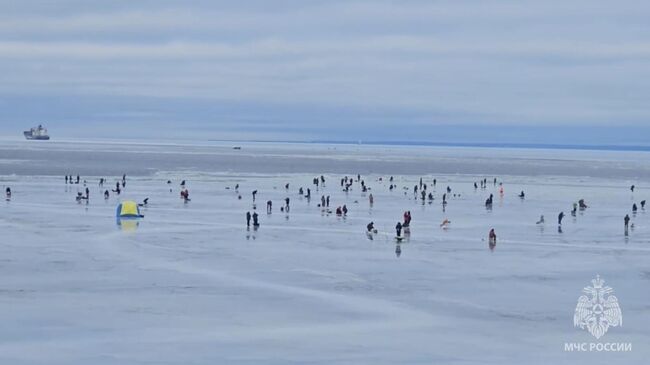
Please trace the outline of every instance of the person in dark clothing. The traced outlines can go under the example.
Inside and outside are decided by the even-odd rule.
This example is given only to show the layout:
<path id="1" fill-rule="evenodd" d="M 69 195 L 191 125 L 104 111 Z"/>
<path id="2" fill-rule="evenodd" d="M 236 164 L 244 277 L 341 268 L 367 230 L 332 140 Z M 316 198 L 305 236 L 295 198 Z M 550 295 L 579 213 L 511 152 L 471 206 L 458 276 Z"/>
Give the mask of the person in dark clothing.
<path id="1" fill-rule="evenodd" d="M 250 227 L 251 215 L 250 211 L 249 210 L 246 214 L 246 221 L 247 227 Z"/>
<path id="2" fill-rule="evenodd" d="M 398 222 L 395 228 L 396 230 L 396 237 L 401 237 L 402 227 L 402 226 L 401 222 Z"/>
<path id="3" fill-rule="evenodd" d="M 285 211 L 288 212 L 289 212 L 290 206 L 290 199 L 291 198 L 287 197 L 285 199 Z"/>
<path id="4" fill-rule="evenodd" d="M 640 203 L 641 207 L 641 209 L 644 209 L 645 208 L 646 200 L 642 200 Z"/>
<path id="5" fill-rule="evenodd" d="M 66 174 L 65 179 L 66 186 L 68 183 L 68 177 Z"/>
<path id="6" fill-rule="evenodd" d="M 260 225 L 258 219 L 258 215 L 255 211 L 252 216 L 253 220 L 253 226 L 255 227 L 259 227 Z"/>
<path id="7" fill-rule="evenodd" d="M 106 200 L 110 198 L 109 197 L 110 195 L 108 190 L 105 190 L 104 195 L 104 197 Z"/>
<path id="8" fill-rule="evenodd" d="M 75 184 L 79 184 L 80 180 L 80 176 L 78 175 L 77 175 Z"/>
<path id="9" fill-rule="evenodd" d="M 624 218 L 624 224 L 626 231 L 628 228 L 628 227 L 630 219 L 629 215 L 626 214 Z"/>
<path id="10" fill-rule="evenodd" d="M 374 229 L 374 222 L 370 222 L 367 226 L 367 232 L 372 233 L 373 233 Z"/>
<path id="11" fill-rule="evenodd" d="M 632 210 L 633 213 L 636 213 L 637 211 L 637 207 L 636 203 L 633 203 Z"/>
<path id="12" fill-rule="evenodd" d="M 489 232 L 489 242 L 491 245 L 495 245 L 497 237 L 494 229 L 492 228 Z"/>
<path id="13" fill-rule="evenodd" d="M 6 199 L 10 199 L 12 194 L 11 189 L 12 188 L 8 187 L 6 189 Z"/>
<path id="14" fill-rule="evenodd" d="M 630 189 L 632 193 L 633 191 L 634 193 L 635 186 L 636 185 L 631 185 Z"/>
<path id="15" fill-rule="evenodd" d="M 254 190 L 252 193 L 253 202 L 255 202 L 257 193 L 257 190 Z"/>
<path id="16" fill-rule="evenodd" d="M 348 209 L 346 205 L 343 205 L 342 209 L 343 215 L 347 215 Z"/>
<path id="17" fill-rule="evenodd" d="M 272 211 L 272 202 L 273 201 L 269 200 L 267 202 L 267 213 L 269 213 L 269 215 Z"/>
<path id="18" fill-rule="evenodd" d="M 562 220 L 564 217 L 564 212 L 560 212 L 558 216 L 558 225 L 561 225 L 562 224 Z"/>
<path id="19" fill-rule="evenodd" d="M 525 194 L 523 190 L 522 190 L 519 195 L 520 198 L 523 199 L 525 198 Z"/>

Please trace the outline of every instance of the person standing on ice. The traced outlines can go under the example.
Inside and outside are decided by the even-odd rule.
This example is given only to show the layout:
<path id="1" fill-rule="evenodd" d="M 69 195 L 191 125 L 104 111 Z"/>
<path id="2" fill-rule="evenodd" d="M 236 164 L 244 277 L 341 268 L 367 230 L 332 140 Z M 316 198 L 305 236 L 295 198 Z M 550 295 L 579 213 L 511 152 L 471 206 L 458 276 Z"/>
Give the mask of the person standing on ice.
<path id="1" fill-rule="evenodd" d="M 495 245 L 497 237 L 494 229 L 492 228 L 489 232 L 489 241 L 490 245 Z"/>
<path id="2" fill-rule="evenodd" d="M 544 215 L 541 215 L 539 220 L 535 223 L 537 224 L 540 225 L 538 224 L 543 224 L 545 222 Z"/>
<path id="3" fill-rule="evenodd" d="M 626 231 L 627 231 L 630 219 L 629 215 L 626 214 L 624 218 L 624 226 Z"/>
<path id="4" fill-rule="evenodd" d="M 252 216 L 253 220 L 253 225 L 255 228 L 259 227 L 258 215 L 255 211 Z"/>
<path id="5" fill-rule="evenodd" d="M 633 213 L 636 213 L 637 211 L 637 207 L 636 203 L 633 203 L 632 210 Z"/>
<path id="6" fill-rule="evenodd" d="M 558 216 L 558 225 L 561 225 L 562 224 L 562 220 L 564 217 L 564 212 L 560 212 Z"/>
<path id="7" fill-rule="evenodd" d="M 642 200 L 640 203 L 641 207 L 641 209 L 645 209 L 646 200 Z"/>
<path id="8" fill-rule="evenodd" d="M 7 200 L 11 199 L 12 191 L 11 193 L 11 189 L 12 188 L 8 187 L 6 189 L 6 198 Z"/>
<path id="9" fill-rule="evenodd" d="M 396 237 L 401 237 L 402 227 L 401 221 L 400 223 L 399 221 L 396 225 L 395 230 L 396 228 Z"/>
<path id="10" fill-rule="evenodd" d="M 633 191 L 634 193 L 635 186 L 636 185 L 631 185 L 630 189 L 632 193 Z"/>
<path id="11" fill-rule="evenodd" d="M 272 211 L 272 202 L 273 201 L 269 200 L 267 202 L 267 214 L 270 214 Z"/>
<path id="12" fill-rule="evenodd" d="M 109 197 L 110 195 L 108 190 L 105 190 L 104 195 L 105 200 L 109 199 Z"/>
<path id="13" fill-rule="evenodd" d="M 290 199 L 291 198 L 287 197 L 285 199 L 285 211 L 288 212 L 289 212 L 290 204 Z"/>
<path id="14" fill-rule="evenodd" d="M 374 203 L 374 198 L 372 193 L 370 193 L 369 196 L 369 204 L 372 206 Z"/>
<path id="15" fill-rule="evenodd" d="M 253 202 L 255 202 L 257 193 L 257 190 L 254 190 L 252 193 Z"/>
<path id="16" fill-rule="evenodd" d="M 249 210 L 246 214 L 246 219 L 247 227 L 250 227 L 251 215 L 250 211 Z"/>

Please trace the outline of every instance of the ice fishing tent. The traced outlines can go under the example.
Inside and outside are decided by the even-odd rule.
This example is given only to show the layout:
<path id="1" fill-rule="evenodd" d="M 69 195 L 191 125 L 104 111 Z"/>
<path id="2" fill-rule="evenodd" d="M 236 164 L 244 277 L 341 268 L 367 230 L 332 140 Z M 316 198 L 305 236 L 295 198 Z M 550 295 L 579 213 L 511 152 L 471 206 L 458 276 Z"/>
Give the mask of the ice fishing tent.
<path id="1" fill-rule="evenodd" d="M 118 205 L 116 212 L 116 218 L 119 219 L 140 218 L 144 216 L 140 212 L 139 208 L 136 202 L 132 201 L 124 201 Z"/>

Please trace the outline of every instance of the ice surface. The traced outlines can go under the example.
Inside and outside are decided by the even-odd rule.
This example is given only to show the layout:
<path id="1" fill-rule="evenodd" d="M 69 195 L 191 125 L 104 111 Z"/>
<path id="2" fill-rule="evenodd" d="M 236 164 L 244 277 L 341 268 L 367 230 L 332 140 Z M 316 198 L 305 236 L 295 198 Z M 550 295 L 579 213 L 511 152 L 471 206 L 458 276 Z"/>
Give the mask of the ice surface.
<path id="1" fill-rule="evenodd" d="M 244 158 L 226 146 L 167 146 L 128 144 L 128 153 L 114 151 L 116 145 L 24 144 L 0 145 L 0 187 L 11 186 L 14 196 L 0 208 L 0 364 L 394 364 L 398 363 L 511 364 L 641 363 L 649 357 L 650 325 L 650 212 L 631 213 L 631 203 L 650 198 L 648 154 L 612 152 L 528 151 L 453 149 L 319 147 L 258 145 L 243 148 Z M 623 327 L 612 328 L 601 340 L 634 344 L 630 353 L 565 353 L 564 342 L 595 342 L 587 332 L 573 327 L 573 314 L 580 292 L 598 273 L 614 289 L 623 310 Z M 118 227 L 114 209 L 121 199 L 151 200 L 138 227 L 132 231 Z M 339 178 L 369 164 L 375 172 L 360 171 L 376 200 L 372 208 L 356 182 L 348 194 L 340 189 Z M 400 245 L 401 255 L 397 258 L 393 227 L 407 209 L 413 216 L 410 238 Z M 105 201 L 97 184 L 99 176 L 110 178 L 105 189 L 113 186 L 123 172 L 128 172 L 126 191 Z M 421 176 L 428 185 L 436 178 L 435 200 L 430 204 L 413 199 L 412 189 Z M 89 204 L 76 204 L 74 196 L 85 187 L 63 183 L 65 174 L 82 174 L 91 191 Z M 252 209 L 251 190 L 256 190 L 261 229 L 246 231 L 244 213 Z M 345 218 L 325 213 L 317 206 L 322 194 L 330 195 L 332 209 L 345 203 L 350 211 Z M 502 198 L 493 184 L 475 191 L 472 184 L 484 176 L 490 180 L 497 170 L 505 190 Z M 591 207 L 572 218 L 570 204 L 583 197 Z M 180 180 L 186 179 L 192 201 L 185 205 L 178 196 Z M 494 227 L 499 238 L 495 250 L 489 250 L 486 240 L 489 229 Z M 318 189 L 310 183 L 320 169 L 326 173 L 326 186 Z M 365 235 L 365 225 L 372 219 L 380 231 L 373 241 Z M 447 185 L 454 189 L 444 212 L 440 199 Z M 629 213 L 635 226 L 625 237 L 622 218 Z M 394 167 L 397 189 L 389 192 L 388 171 Z M 562 233 L 558 233 L 556 219 L 562 209 L 566 214 Z M 300 186 L 312 189 L 311 201 L 296 194 Z M 492 211 L 482 206 L 489 193 L 496 195 Z M 283 199 L 291 197 L 291 213 L 280 212 Z M 445 217 L 453 222 L 447 231 L 438 226 Z M 273 200 L 273 214 L 265 214 L 265 201 Z M 513 173 L 505 174 L 508 160 L 515 166 Z M 537 168 L 557 172 L 542 177 Z M 450 166 L 467 173 L 445 173 Z M 547 224 L 534 224 L 543 213 Z M 527 193 L 523 201 L 516 196 L 522 189 Z M 229 161 L 224 168 L 210 161 Z M 598 169 L 616 172 L 590 174 Z M 30 160 L 28 167 L 15 160 Z"/>

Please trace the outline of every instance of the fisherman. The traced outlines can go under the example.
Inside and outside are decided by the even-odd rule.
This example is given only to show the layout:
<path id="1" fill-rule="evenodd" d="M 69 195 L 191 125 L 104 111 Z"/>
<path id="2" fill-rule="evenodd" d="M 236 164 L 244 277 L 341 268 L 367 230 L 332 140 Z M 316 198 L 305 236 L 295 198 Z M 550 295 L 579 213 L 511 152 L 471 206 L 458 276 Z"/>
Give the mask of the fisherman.
<path id="1" fill-rule="evenodd" d="M 66 174 L 65 179 L 66 186 L 68 183 L 68 177 Z"/>
<path id="2" fill-rule="evenodd" d="M 545 222 L 544 215 L 541 215 L 539 220 L 535 223 L 537 224 L 540 225 L 538 224 L 543 224 Z"/>
<path id="3" fill-rule="evenodd" d="M 558 216 L 558 225 L 561 225 L 562 224 L 562 220 L 564 217 L 564 212 L 560 212 Z"/>
<path id="4" fill-rule="evenodd" d="M 634 193 L 635 186 L 636 185 L 631 185 L 630 189 L 632 193 L 633 191 Z"/>
<path id="5" fill-rule="evenodd" d="M 255 202 L 257 193 L 257 190 L 254 190 L 252 193 L 253 202 Z"/>
<path id="6" fill-rule="evenodd" d="M 373 233 L 374 229 L 374 222 L 370 222 L 367 226 L 367 232 L 369 233 Z"/>
<path id="7" fill-rule="evenodd" d="M 329 194 L 326 198 L 326 207 L 329 207 L 330 205 L 330 198 Z"/>
<path id="8" fill-rule="evenodd" d="M 267 214 L 270 214 L 272 211 L 272 202 L 273 201 L 269 200 L 267 202 L 266 208 L 267 206 Z"/>
<path id="9" fill-rule="evenodd" d="M 290 208 L 289 202 L 290 204 L 290 199 L 291 198 L 287 197 L 285 199 L 285 208 L 286 212 L 289 212 L 289 206 Z"/>
<path id="10" fill-rule="evenodd" d="M 324 208 L 325 208 L 325 197 L 323 194 L 321 197 L 321 207 Z"/>
<path id="11" fill-rule="evenodd" d="M 260 226 L 258 219 L 258 215 L 257 212 L 254 212 L 252 216 L 253 220 L 253 226 L 256 228 Z"/>
<path id="12" fill-rule="evenodd" d="M 309 199 L 310 199 L 311 195 L 311 191 L 310 188 L 307 188 L 307 194 L 304 196 Z"/>
<path id="13" fill-rule="evenodd" d="M 78 175 L 77 175 L 75 184 L 79 184 L 80 180 L 80 176 Z"/>
<path id="14" fill-rule="evenodd" d="M 477 190 L 478 188 L 477 184 L 478 183 L 474 182 L 474 189 Z"/>
<path id="15" fill-rule="evenodd" d="M 485 205 L 487 207 L 491 207 L 493 203 L 493 194 L 490 194 L 489 198 L 486 200 Z"/>
<path id="16" fill-rule="evenodd" d="M 519 195 L 520 198 L 523 199 L 525 198 L 525 194 L 523 190 L 522 190 Z"/>
<path id="17" fill-rule="evenodd" d="M 628 228 L 628 227 L 630 219 L 629 215 L 626 214 L 624 218 L 624 224 L 626 231 Z"/>
<path id="18" fill-rule="evenodd" d="M 580 199 L 578 203 L 579 204 L 579 208 L 582 210 L 586 209 L 588 207 L 585 202 L 584 199 Z"/>
<path id="19" fill-rule="evenodd" d="M 374 203 L 374 198 L 372 193 L 370 193 L 369 196 L 369 204 L 372 206 Z"/>
<path id="20" fill-rule="evenodd" d="M 489 232 L 489 244 L 492 246 L 496 245 L 497 236 L 496 235 L 494 228 L 492 228 Z"/>
<path id="21" fill-rule="evenodd" d="M 395 229 L 396 229 L 396 237 L 401 237 L 402 227 L 402 226 L 401 222 L 397 222 Z"/>
<path id="22" fill-rule="evenodd" d="M 640 203 L 641 207 L 641 209 L 645 209 L 646 200 L 642 200 Z"/>
<path id="23" fill-rule="evenodd" d="M 636 213 L 637 211 L 637 207 L 636 203 L 633 203 L 632 210 L 633 213 Z"/>
<path id="24" fill-rule="evenodd" d="M 238 191 L 239 187 L 239 186 L 238 182 L 235 186 L 235 189 L 233 190 Z"/>
<path id="25" fill-rule="evenodd" d="M 86 196 L 85 195 L 86 199 L 89 199 L 89 189 L 87 186 L 85 190 Z"/>
<path id="26" fill-rule="evenodd" d="M 104 195 L 105 200 L 109 199 L 109 197 L 110 195 L 108 190 L 105 190 Z"/>
<path id="27" fill-rule="evenodd" d="M 302 187 L 300 187 L 298 193 L 299 191 L 299 195 L 303 195 L 304 193 L 304 191 Z"/>
<path id="28" fill-rule="evenodd" d="M 141 204 L 139 204 L 137 205 L 141 207 L 145 207 L 149 204 L 148 203 L 149 198 L 145 198 Z"/>
<path id="29" fill-rule="evenodd" d="M 347 215 L 348 211 L 348 207 L 347 209 L 346 205 L 343 205 L 342 209 L 343 215 Z"/>
<path id="30" fill-rule="evenodd" d="M 290 183 L 286 183 L 285 186 L 285 190 L 288 190 L 290 185 L 288 184 Z"/>
<path id="31" fill-rule="evenodd" d="M 435 187 L 437 183 L 437 181 L 434 177 L 433 182 L 433 186 Z"/>
<path id="32" fill-rule="evenodd" d="M 6 199 L 11 199 L 12 194 L 11 189 L 12 188 L 8 187 L 6 189 Z"/>
<path id="33" fill-rule="evenodd" d="M 246 219 L 247 227 L 250 227 L 251 215 L 250 211 L 247 211 L 246 215 Z"/>
<path id="34" fill-rule="evenodd" d="M 342 210 L 340 206 L 336 208 L 336 214 L 337 216 L 341 216 L 342 214 Z"/>

